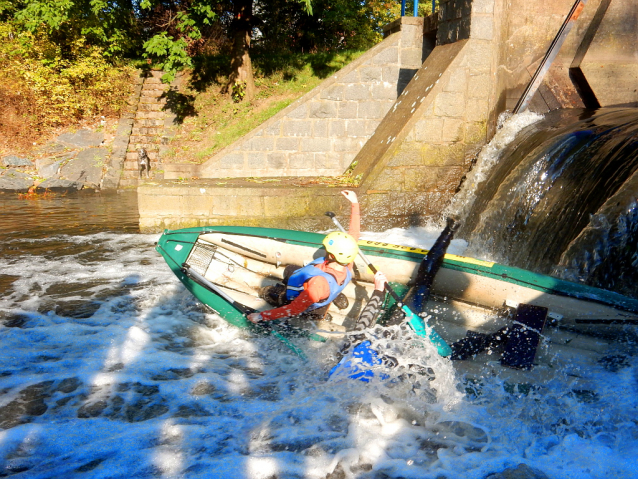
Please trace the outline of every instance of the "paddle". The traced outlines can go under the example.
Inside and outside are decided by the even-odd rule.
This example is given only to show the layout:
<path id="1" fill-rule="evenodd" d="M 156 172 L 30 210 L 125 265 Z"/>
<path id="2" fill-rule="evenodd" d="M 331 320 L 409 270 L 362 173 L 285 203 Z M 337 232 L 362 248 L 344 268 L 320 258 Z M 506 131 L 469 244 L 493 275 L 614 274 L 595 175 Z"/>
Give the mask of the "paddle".
<path id="1" fill-rule="evenodd" d="M 256 312 L 256 310 L 240 303 L 235 300 L 213 283 L 208 280 L 203 276 L 193 269 L 188 264 L 184 263 L 181 268 L 186 275 L 201 286 L 207 289 L 221 297 L 245 316 L 246 315 Z M 307 360 L 307 357 L 303 351 L 269 325 L 262 322 L 257 327 L 267 331 L 281 341 L 292 351 L 299 357 L 305 361 Z"/>
<path id="2" fill-rule="evenodd" d="M 423 337 L 427 337 L 435 346 L 440 356 L 445 357 L 449 356 L 452 352 L 450 347 L 432 327 L 428 334 L 424 319 L 413 312 L 400 298 L 390 285 L 386 282 L 386 288 L 396 302 L 398 307 L 404 312 L 406 321 L 418 336 Z M 330 217 L 339 230 L 345 233 L 348 233 L 339 222 L 333 212 L 325 212 L 326 216 Z M 362 259 L 375 275 L 377 270 L 363 252 L 359 249 L 358 253 Z"/>

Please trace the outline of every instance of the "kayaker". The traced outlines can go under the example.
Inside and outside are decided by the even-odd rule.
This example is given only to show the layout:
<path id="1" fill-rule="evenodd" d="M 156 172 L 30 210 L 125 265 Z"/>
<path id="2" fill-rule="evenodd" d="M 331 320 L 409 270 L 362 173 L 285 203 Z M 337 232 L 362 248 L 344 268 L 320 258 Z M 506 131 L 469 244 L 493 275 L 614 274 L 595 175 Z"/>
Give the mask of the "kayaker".
<path id="1" fill-rule="evenodd" d="M 269 302 L 281 306 L 259 313 L 252 313 L 247 316 L 248 320 L 254 323 L 292 317 L 311 312 L 318 318 L 322 318 L 333 301 L 341 309 L 347 307 L 347 299 L 341 293 L 352 278 L 353 264 L 358 252 L 357 242 L 360 234 L 360 210 L 357 196 L 355 192 L 348 190 L 344 190 L 340 192 L 351 202 L 351 214 L 349 230 L 348 234 L 339 231 L 330 233 L 324 238 L 323 242 L 327 255 L 317 259 L 302 268 L 293 268 L 284 274 L 285 285 L 280 284 L 265 288 L 261 295 Z"/>

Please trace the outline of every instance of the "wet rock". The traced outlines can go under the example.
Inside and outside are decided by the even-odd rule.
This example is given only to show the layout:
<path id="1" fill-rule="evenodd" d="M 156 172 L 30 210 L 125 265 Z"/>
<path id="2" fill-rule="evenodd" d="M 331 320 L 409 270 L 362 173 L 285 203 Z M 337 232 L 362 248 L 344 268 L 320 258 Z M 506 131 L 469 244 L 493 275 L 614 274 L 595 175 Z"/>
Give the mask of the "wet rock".
<path id="1" fill-rule="evenodd" d="M 180 405 L 177 412 L 174 415 L 174 417 L 186 418 L 193 417 L 201 417 L 212 416 L 208 411 L 198 404 L 191 404 L 189 405 Z"/>
<path id="2" fill-rule="evenodd" d="M 33 164 L 30 159 L 22 158 L 12 155 L 3 157 L 2 163 L 4 166 L 21 167 L 33 167 Z"/>
<path id="3" fill-rule="evenodd" d="M 156 385 L 146 385 L 139 383 L 135 383 L 134 386 L 134 390 L 135 392 L 143 395 L 144 396 L 150 396 L 155 395 L 159 393 L 159 387 Z"/>
<path id="4" fill-rule="evenodd" d="M 341 463 L 339 463 L 332 472 L 327 474 L 324 479 L 346 479 L 346 474 Z"/>
<path id="5" fill-rule="evenodd" d="M 46 381 L 30 386 L 20 391 L 18 398 L 8 403 L 0 409 L 0 428 L 8 429 L 18 425 L 30 422 L 34 416 L 41 416 L 47 411 L 48 407 L 45 400 L 51 396 L 50 388 L 55 381 Z"/>
<path id="6" fill-rule="evenodd" d="M 176 380 L 184 378 L 190 378 L 196 373 L 189 368 L 171 368 L 161 373 L 153 375 L 150 379 L 160 381 Z"/>
<path id="7" fill-rule="evenodd" d="M 33 181 L 31 180 L 19 178 L 9 178 L 2 176 L 4 177 L 0 177 L 0 191 L 18 193 L 24 193 L 28 192 L 30 187 L 33 186 Z"/>
<path id="8" fill-rule="evenodd" d="M 100 145 L 104 140 L 104 133 L 96 132 L 89 130 L 83 129 L 72 133 L 64 133 L 57 138 L 57 142 L 64 143 L 84 148 L 88 148 Z"/>
<path id="9" fill-rule="evenodd" d="M 76 390 L 82 383 L 76 376 L 71 378 L 66 378 L 61 381 L 57 386 L 56 390 L 65 393 L 70 393 Z"/>
<path id="10" fill-rule="evenodd" d="M 77 418 L 87 418 L 100 416 L 107 406 L 107 401 L 103 400 L 100 400 L 95 402 L 83 405 L 78 409 Z"/>
<path id="11" fill-rule="evenodd" d="M 97 301 L 85 301 L 79 300 L 77 301 L 69 301 L 63 304 L 56 306 L 55 311 L 58 316 L 79 319 L 87 319 L 93 316 L 98 311 L 102 304 Z"/>
<path id="12" fill-rule="evenodd" d="M 19 313 L 15 313 L 9 314 L 6 317 L 0 318 L 0 320 L 5 327 L 16 328 L 23 328 L 26 324 L 30 318 L 28 315 Z"/>
<path id="13" fill-rule="evenodd" d="M 56 176 L 59 172 L 60 168 L 63 163 L 63 160 L 54 160 L 51 162 L 47 162 L 43 161 L 38 163 L 36 162 L 37 169 L 39 177 L 48 178 L 52 178 Z"/>
<path id="14" fill-rule="evenodd" d="M 36 188 L 36 192 L 43 192 L 47 190 L 54 192 L 68 192 L 79 191 L 83 186 L 82 182 L 68 180 L 64 179 L 53 179 L 48 179 L 39 184 Z"/>
<path id="15" fill-rule="evenodd" d="M 125 366 L 124 363 L 119 362 L 107 368 L 107 372 L 115 372 L 123 370 Z"/>
<path id="16" fill-rule="evenodd" d="M 60 177 L 69 180 L 83 183 L 86 187 L 99 187 L 108 151 L 104 148 L 89 148 L 78 153 L 77 157 L 68 161 L 65 165 L 60 168 Z"/>
<path id="17" fill-rule="evenodd" d="M 74 398 L 71 396 L 67 396 L 56 401 L 56 406 L 61 407 L 65 406 L 68 402 L 72 400 Z"/>
<path id="18" fill-rule="evenodd" d="M 488 475 L 485 479 L 549 479 L 547 475 L 541 471 L 530 467 L 525 464 L 520 464 L 513 468 L 508 468 L 501 472 Z"/>
<path id="19" fill-rule="evenodd" d="M 158 417 L 168 412 L 169 408 L 165 404 L 157 403 L 148 405 L 146 400 L 141 400 L 136 403 L 127 407 L 125 413 L 126 420 L 131 423 L 144 421 Z"/>
<path id="20" fill-rule="evenodd" d="M 199 396 L 208 395 L 214 393 L 216 390 L 215 386 L 209 383 L 198 383 L 193 389 L 191 393 L 191 394 L 195 396 Z"/>

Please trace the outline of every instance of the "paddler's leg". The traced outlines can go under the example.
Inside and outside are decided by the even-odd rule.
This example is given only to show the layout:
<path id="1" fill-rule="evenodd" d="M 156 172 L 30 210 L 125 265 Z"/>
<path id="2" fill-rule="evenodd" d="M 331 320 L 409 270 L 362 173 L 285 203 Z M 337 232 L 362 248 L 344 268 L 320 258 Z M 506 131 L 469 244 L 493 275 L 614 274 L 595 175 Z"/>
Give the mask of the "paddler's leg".
<path id="1" fill-rule="evenodd" d="M 416 279 L 415 285 L 410 289 L 404 298 L 404 302 L 414 311 L 418 313 L 422 313 L 429 298 L 431 288 L 434 278 L 440 267 L 443 261 L 444 256 L 456 231 L 460 225 L 456 219 L 449 217 L 446 226 L 439 236 L 434 244 L 420 264 Z"/>
<path id="2" fill-rule="evenodd" d="M 441 265 L 445 254 L 456 231 L 460 225 L 456 219 L 449 217 L 446 226 L 437 239 L 420 264 L 415 283 L 408 291 L 403 298 L 404 303 L 417 313 L 422 313 L 428 300 L 433 280 Z M 405 313 L 399 308 L 395 307 L 387 324 L 392 325 L 402 323 L 405 317 Z"/>
<path id="3" fill-rule="evenodd" d="M 273 285 L 261 288 L 259 292 L 259 297 L 263 299 L 272 306 L 279 307 L 289 303 L 286 297 L 286 286 L 289 278 L 295 271 L 301 268 L 301 266 L 293 265 L 288 265 L 284 268 L 283 275 L 283 279 L 281 283 L 277 283 Z"/>

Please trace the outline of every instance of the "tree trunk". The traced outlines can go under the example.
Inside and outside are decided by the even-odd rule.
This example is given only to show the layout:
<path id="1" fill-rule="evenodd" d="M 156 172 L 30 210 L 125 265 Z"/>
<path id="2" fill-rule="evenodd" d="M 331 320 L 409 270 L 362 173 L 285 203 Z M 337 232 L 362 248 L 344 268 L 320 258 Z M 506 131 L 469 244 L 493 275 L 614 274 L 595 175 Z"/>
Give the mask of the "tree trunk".
<path id="1" fill-rule="evenodd" d="M 223 89 L 223 93 L 231 93 L 236 101 L 240 101 L 244 99 L 253 100 L 255 95 L 255 89 L 253 77 L 252 66 L 249 52 L 250 46 L 252 27 L 252 0 L 240 0 L 235 3 L 235 18 L 231 25 L 233 44 L 231 54 L 231 71 L 227 85 Z"/>

